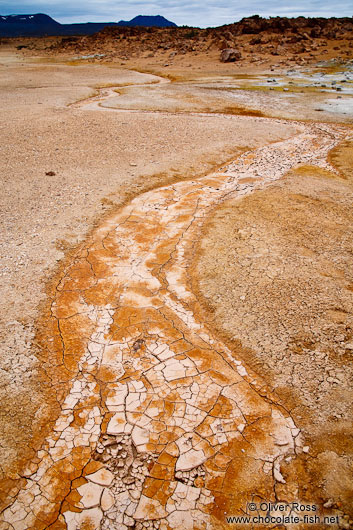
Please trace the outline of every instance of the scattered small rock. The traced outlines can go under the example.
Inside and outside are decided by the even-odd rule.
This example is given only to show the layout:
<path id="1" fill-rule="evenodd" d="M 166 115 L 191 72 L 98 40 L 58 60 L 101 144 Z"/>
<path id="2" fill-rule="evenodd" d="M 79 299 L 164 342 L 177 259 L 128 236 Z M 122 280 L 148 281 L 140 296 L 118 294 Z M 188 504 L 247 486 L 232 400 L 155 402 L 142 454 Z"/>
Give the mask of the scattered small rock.
<path id="1" fill-rule="evenodd" d="M 134 351 L 138 351 L 142 346 L 144 343 L 145 342 L 141 339 L 140 339 L 136 341 L 135 342 L 133 345 L 133 349 Z"/>

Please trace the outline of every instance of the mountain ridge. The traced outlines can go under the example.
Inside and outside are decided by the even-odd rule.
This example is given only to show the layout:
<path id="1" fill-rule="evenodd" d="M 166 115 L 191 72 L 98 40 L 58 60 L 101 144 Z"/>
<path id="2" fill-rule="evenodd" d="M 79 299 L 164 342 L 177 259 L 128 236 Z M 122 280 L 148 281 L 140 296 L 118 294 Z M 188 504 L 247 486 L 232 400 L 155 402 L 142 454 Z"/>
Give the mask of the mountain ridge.
<path id="1" fill-rule="evenodd" d="M 128 21 L 121 20 L 120 22 L 96 22 L 65 24 L 61 24 L 48 15 L 41 13 L 35 14 L 5 15 L 0 15 L 0 37 L 29 37 L 52 36 L 68 36 L 91 35 L 107 27 L 157 27 L 161 28 L 170 27 L 177 27 L 177 25 L 160 15 L 152 16 L 139 15 Z"/>
<path id="2" fill-rule="evenodd" d="M 139 15 L 128 21 L 122 20 L 118 22 L 118 26 L 139 27 L 137 26 L 148 27 L 177 27 L 176 24 L 168 20 L 164 17 L 160 15 L 153 16 Z"/>
<path id="3" fill-rule="evenodd" d="M 38 24 L 42 23 L 45 24 L 60 25 L 60 23 L 56 21 L 50 16 L 43 13 L 37 13 L 37 14 L 5 15 L 6 16 L 0 15 L 0 23 L 9 23 L 13 24 L 20 23 Z"/>

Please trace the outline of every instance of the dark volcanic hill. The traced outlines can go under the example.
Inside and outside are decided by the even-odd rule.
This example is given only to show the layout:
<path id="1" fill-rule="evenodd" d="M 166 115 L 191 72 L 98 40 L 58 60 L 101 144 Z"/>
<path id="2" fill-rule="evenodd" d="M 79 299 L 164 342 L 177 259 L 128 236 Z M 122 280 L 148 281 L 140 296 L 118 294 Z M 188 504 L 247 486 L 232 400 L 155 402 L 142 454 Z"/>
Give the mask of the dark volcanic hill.
<path id="1" fill-rule="evenodd" d="M 85 35 L 93 34 L 103 29 L 107 26 L 117 26 L 117 23 L 112 22 L 102 23 L 65 24 L 61 24 L 45 14 L 34 14 L 28 15 L 16 15 L 0 16 L 0 37 L 18 37 L 23 36 L 34 37 L 38 36 Z"/>
<path id="2" fill-rule="evenodd" d="M 140 15 L 135 17 L 129 21 L 125 21 L 121 20 L 118 24 L 119 26 L 136 27 L 140 26 L 145 27 L 177 27 L 176 24 L 159 15 L 155 16 L 144 16 Z"/>
<path id="3" fill-rule="evenodd" d="M 30 36 L 50 34 L 51 35 L 56 34 L 61 25 L 49 16 L 44 14 L 39 14 L 27 15 L 16 15 L 0 16 L 0 36 L 10 36 L 8 37 L 26 35 Z"/>
<path id="4" fill-rule="evenodd" d="M 14 15 L 0 16 L 0 23 L 16 25 L 18 24 L 29 25 L 33 26 L 34 25 L 46 25 L 51 26 L 55 25 L 56 26 L 61 25 L 49 16 L 45 14 L 35 14 L 33 15 Z"/>
<path id="5" fill-rule="evenodd" d="M 26 14 L 22 15 L 14 15 L 0 16 L 0 37 L 17 37 L 58 36 L 91 35 L 107 27 L 127 26 L 152 27 L 173 27 L 177 26 L 160 15 L 154 16 L 138 16 L 129 21 L 94 23 L 64 24 L 59 23 L 46 14 Z"/>

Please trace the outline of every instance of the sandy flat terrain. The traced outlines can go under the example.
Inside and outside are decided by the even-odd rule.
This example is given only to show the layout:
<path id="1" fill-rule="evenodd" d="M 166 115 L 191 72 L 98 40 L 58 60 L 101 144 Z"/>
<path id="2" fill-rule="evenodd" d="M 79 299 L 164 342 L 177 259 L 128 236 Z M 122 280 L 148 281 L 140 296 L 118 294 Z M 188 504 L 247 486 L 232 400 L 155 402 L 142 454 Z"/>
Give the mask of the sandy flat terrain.
<path id="1" fill-rule="evenodd" d="M 294 134 L 295 126 L 280 123 L 268 125 L 266 121 L 257 121 L 257 135 L 253 135 L 253 122 L 248 119 L 229 116 L 198 116 L 110 113 L 72 108 L 69 104 L 93 94 L 95 86 L 156 81 L 155 77 L 119 69 L 96 66 L 35 65 L 12 61 L 4 54 L 1 94 L 3 106 L 1 157 L 3 181 L 1 197 L 1 268 L 2 272 L 1 301 L 3 356 L 2 374 L 5 393 L 2 411 L 7 426 L 2 430 L 6 439 L 3 463 L 11 466 L 9 458 L 13 450 L 17 454 L 19 440 L 13 431 L 31 424 L 36 402 L 31 405 L 28 393 L 21 390 L 31 377 L 33 366 L 30 343 L 33 336 L 33 321 L 39 302 L 43 299 L 46 279 L 66 250 L 79 242 L 101 214 L 139 192 L 175 180 L 186 179 L 209 171 L 213 166 L 221 164 L 245 148 L 256 146 Z M 22 412 L 12 418 L 11 411 L 20 398 Z"/>
<path id="2" fill-rule="evenodd" d="M 350 441 L 352 390 L 352 366 L 351 362 L 353 330 L 352 255 L 352 181 L 308 166 L 304 171 L 294 171 L 280 182 L 244 199 L 226 201 L 209 220 L 199 250 L 200 254 L 195 271 L 206 317 L 226 338 L 231 346 L 256 372 L 262 374 L 301 429 L 310 448 L 299 496 L 307 501 L 326 502 L 330 499 L 347 510 L 352 501 L 352 446 Z M 288 465 L 287 476 L 301 472 Z"/>
<path id="3" fill-rule="evenodd" d="M 353 123 L 352 97 L 353 93 L 353 75 L 350 70 L 339 75 L 331 75 L 318 72 L 308 76 L 304 70 L 284 69 L 274 72 L 269 71 L 265 74 L 255 74 L 249 75 L 226 72 L 222 75 L 211 74 L 207 75 L 200 73 L 193 76 L 189 75 L 184 79 L 179 71 L 179 81 L 167 84 L 156 84 L 145 87 L 127 87 L 115 90 L 119 94 L 102 103 L 104 107 L 135 110 L 142 108 L 147 110 L 177 112 L 191 112 L 195 111 L 230 114 L 243 114 L 293 119 L 297 118 L 333 122 Z M 178 80 L 178 69 L 173 73 Z M 345 81 L 340 85 L 340 80 Z"/>
<path id="4" fill-rule="evenodd" d="M 56 520 L 57 528 L 83 528 L 89 520 L 94 528 L 110 528 L 114 519 L 123 528 L 149 520 L 152 528 L 224 527 L 224 513 L 239 513 L 245 501 L 245 491 L 263 496 L 328 504 L 349 528 L 349 434 L 351 313 L 351 146 L 347 115 L 320 110 L 320 116 L 343 124 L 318 126 L 268 117 L 314 118 L 317 101 L 306 94 L 296 96 L 295 106 L 279 106 L 284 94 L 239 92 L 233 105 L 231 90 L 222 90 L 230 77 L 185 82 L 180 84 L 166 83 L 160 76 L 123 69 L 120 65 L 89 65 L 20 57 L 7 47 L 0 54 L 2 114 L 1 273 L 1 461 L 5 506 L 13 501 L 13 509 L 4 511 L 3 528 L 20 528 L 26 514 L 28 527 L 45 528 Z M 120 510 L 121 498 L 131 495 L 124 482 L 137 491 L 128 514 Z M 95 479 L 78 477 L 104 472 L 117 477 L 98 487 Z M 118 472 L 114 450 L 105 449 L 116 443 L 125 467 Z M 193 409 L 182 412 L 174 406 L 185 399 Z M 137 450 L 142 455 L 133 474 L 130 468 Z M 238 474 L 236 462 L 243 462 L 247 472 Z M 204 410 L 201 427 L 194 411 Z M 338 467 L 343 470 L 340 481 L 333 480 Z M 196 511 L 191 518 L 183 515 L 184 509 Z M 335 174 L 328 159 L 344 173 Z M 33 479 L 42 493 L 31 491 Z M 180 500 L 190 495 L 187 509 Z M 202 441 L 214 436 L 211 447 Z M 207 374 L 214 362 L 215 374 Z M 91 494 L 102 500 L 92 503 Z"/>

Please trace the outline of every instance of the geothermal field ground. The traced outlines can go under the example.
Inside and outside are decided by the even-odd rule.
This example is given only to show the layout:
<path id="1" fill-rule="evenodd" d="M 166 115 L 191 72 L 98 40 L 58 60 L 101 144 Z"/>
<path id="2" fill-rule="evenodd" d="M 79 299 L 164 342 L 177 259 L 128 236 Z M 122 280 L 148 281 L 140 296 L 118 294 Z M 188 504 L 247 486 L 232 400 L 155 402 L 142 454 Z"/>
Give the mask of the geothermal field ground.
<path id="1" fill-rule="evenodd" d="M 104 30 L 96 36 L 3 39 L 0 43 L 0 161 L 2 180 L 0 199 L 0 340 L 0 530 L 47 529 L 223 530 L 230 528 L 353 529 L 352 357 L 353 346 L 353 33 L 344 25 L 324 34 L 303 32 L 305 42 L 267 31 L 240 35 L 199 30 L 153 30 L 143 35 L 126 29 Z M 236 46 L 240 51 L 236 62 L 221 62 L 219 54 Z"/>

